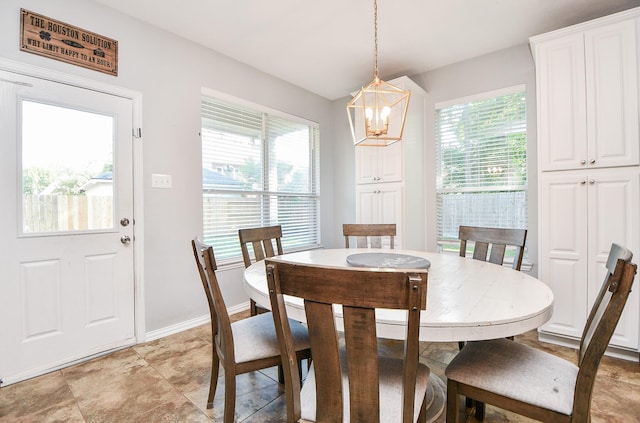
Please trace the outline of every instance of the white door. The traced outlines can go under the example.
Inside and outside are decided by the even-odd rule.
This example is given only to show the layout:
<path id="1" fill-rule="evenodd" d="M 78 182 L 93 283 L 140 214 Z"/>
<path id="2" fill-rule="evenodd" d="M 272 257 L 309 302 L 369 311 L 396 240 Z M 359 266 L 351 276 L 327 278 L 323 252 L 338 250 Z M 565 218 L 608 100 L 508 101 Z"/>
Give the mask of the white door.
<path id="1" fill-rule="evenodd" d="M 588 272 L 587 230 L 588 214 L 587 206 L 588 184 L 588 174 L 586 170 L 574 172 L 545 172 L 540 175 L 539 216 L 540 238 L 540 261 L 539 278 L 551 288 L 554 294 L 553 317 L 543 327 L 544 331 L 576 338 L 580 338 L 587 318 L 588 300 L 588 288 L 587 284 Z"/>
<path id="2" fill-rule="evenodd" d="M 586 83 L 585 79 L 584 40 L 582 33 L 577 33 L 535 44 L 536 56 L 536 72 L 538 96 L 537 104 L 539 167 L 541 171 L 585 168 L 587 162 Z"/>
<path id="3" fill-rule="evenodd" d="M 75 360 L 114 348 L 134 343 L 133 202 L 132 149 L 132 100 L 36 78 L 0 71 L 0 212 L 0 291 L 1 313 L 0 378 L 7 384 L 31 377 Z"/>
<path id="4" fill-rule="evenodd" d="M 639 164 L 638 89 L 636 22 L 632 19 L 600 27 L 585 32 L 585 48 L 587 109 L 588 167 L 609 167 Z"/>
<path id="5" fill-rule="evenodd" d="M 588 305 L 587 311 L 590 310 L 605 278 L 606 270 L 605 266 L 611 244 L 615 242 L 631 250 L 634 254 L 633 261 L 637 263 L 640 252 L 640 230 L 638 219 L 640 208 L 640 172 L 638 167 L 622 167 L 618 168 L 593 170 L 589 172 L 588 187 L 588 235 L 589 241 L 588 254 L 589 278 Z M 640 290 L 634 288 L 631 292 L 612 338 L 610 344 L 627 348 L 638 349 L 639 342 L 638 319 L 640 307 Z"/>

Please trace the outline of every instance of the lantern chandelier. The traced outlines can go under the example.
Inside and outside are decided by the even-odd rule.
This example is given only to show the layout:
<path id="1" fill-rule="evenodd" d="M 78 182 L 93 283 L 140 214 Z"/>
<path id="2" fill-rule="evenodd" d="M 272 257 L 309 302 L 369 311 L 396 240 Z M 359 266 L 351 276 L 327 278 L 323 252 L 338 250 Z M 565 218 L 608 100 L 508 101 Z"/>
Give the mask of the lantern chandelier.
<path id="1" fill-rule="evenodd" d="M 402 89 L 380 79 L 378 71 L 378 29 L 377 0 L 374 1 L 374 78 L 369 84 L 361 89 L 346 106 L 353 138 L 355 146 L 387 146 L 402 139 L 403 132 L 410 98 L 410 91 Z"/>

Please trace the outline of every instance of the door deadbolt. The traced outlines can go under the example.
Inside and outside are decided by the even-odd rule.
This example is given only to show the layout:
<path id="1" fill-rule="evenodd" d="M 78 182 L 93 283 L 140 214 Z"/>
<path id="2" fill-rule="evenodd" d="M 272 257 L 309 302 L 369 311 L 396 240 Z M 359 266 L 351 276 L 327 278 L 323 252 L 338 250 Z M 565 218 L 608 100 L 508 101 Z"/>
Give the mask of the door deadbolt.
<path id="1" fill-rule="evenodd" d="M 130 223 L 129 219 L 127 218 L 122 218 L 120 221 L 121 226 L 125 227 L 129 225 Z"/>

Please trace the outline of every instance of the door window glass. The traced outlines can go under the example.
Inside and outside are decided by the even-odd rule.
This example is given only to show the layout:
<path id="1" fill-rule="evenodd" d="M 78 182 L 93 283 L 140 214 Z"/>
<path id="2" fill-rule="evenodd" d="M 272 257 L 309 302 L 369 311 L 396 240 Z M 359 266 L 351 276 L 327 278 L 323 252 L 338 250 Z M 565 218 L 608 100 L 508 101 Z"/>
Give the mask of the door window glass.
<path id="1" fill-rule="evenodd" d="M 22 178 L 22 234 L 29 234 L 112 229 L 114 220 L 113 158 L 114 118 L 110 116 L 27 100 L 22 100 L 21 160 Z"/>

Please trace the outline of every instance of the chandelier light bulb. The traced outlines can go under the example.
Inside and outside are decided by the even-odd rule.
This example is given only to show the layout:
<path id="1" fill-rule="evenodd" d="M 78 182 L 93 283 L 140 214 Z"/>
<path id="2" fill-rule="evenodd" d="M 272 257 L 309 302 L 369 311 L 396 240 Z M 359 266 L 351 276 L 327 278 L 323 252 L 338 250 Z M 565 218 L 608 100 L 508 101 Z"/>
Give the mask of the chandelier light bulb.
<path id="1" fill-rule="evenodd" d="M 391 111 L 390 107 L 386 106 L 382 108 L 381 114 L 381 118 L 383 122 L 388 123 L 388 118 L 390 115 Z"/>
<path id="2" fill-rule="evenodd" d="M 366 113 L 366 119 L 368 122 L 370 124 L 373 117 L 373 110 L 370 108 L 366 108 L 365 115 Z"/>

